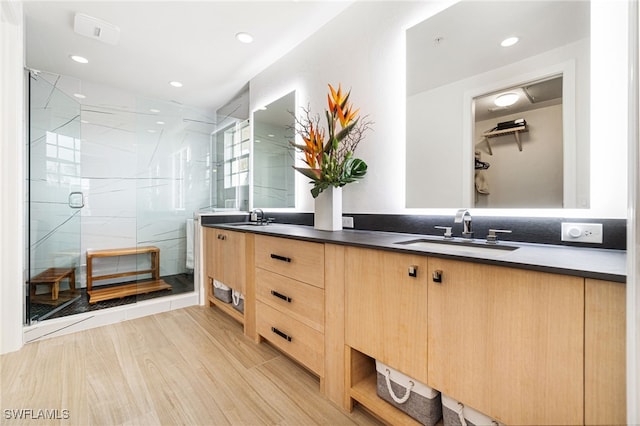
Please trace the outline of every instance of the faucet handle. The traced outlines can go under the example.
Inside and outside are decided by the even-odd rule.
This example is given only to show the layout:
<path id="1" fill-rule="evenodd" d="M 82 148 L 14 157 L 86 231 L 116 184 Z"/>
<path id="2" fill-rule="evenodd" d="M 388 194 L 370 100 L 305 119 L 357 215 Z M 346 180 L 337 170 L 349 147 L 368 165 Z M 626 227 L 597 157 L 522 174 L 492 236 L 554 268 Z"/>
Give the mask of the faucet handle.
<path id="1" fill-rule="evenodd" d="M 493 229 L 489 229 L 489 233 L 486 238 L 487 242 L 487 244 L 496 244 L 497 242 L 497 233 L 512 233 L 512 231 L 510 230 Z"/>
<path id="2" fill-rule="evenodd" d="M 452 233 L 452 227 L 444 226 L 435 226 L 433 227 L 437 229 L 441 229 L 445 230 L 444 237 L 446 239 L 453 238 Z"/>

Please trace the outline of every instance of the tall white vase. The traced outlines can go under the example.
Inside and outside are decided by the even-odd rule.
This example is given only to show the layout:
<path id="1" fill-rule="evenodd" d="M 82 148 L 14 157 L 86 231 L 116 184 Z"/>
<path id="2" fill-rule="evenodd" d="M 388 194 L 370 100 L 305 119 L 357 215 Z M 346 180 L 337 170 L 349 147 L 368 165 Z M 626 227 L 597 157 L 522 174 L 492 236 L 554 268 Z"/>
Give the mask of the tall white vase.
<path id="1" fill-rule="evenodd" d="M 314 222 L 314 228 L 320 230 L 335 231 L 342 230 L 342 188 L 337 188 L 330 186 L 318 195 L 315 199 Z"/>

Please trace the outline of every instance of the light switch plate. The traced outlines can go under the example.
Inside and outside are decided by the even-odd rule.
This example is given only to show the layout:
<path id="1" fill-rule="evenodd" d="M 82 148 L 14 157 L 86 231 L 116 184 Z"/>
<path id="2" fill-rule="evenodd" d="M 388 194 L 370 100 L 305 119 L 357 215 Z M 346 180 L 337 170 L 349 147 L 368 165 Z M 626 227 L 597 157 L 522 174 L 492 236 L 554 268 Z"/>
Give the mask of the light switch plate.
<path id="1" fill-rule="evenodd" d="M 603 231 L 602 224 L 594 223 L 562 223 L 562 241 L 601 244 L 603 240 Z"/>
<path id="2" fill-rule="evenodd" d="M 354 218 L 352 217 L 343 216 L 342 219 L 342 224 L 344 228 L 354 228 Z"/>

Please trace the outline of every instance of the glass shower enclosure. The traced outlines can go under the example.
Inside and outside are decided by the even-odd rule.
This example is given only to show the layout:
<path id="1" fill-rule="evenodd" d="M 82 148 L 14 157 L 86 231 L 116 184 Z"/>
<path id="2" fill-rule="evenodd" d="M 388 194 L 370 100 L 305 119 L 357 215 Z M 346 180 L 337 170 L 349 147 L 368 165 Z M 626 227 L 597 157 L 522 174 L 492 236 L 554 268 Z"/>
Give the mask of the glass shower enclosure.
<path id="1" fill-rule="evenodd" d="M 211 135 L 216 124 L 207 112 L 172 102 L 146 98 L 115 88 L 43 71 L 29 73 L 28 195 L 28 277 L 25 290 L 25 324 L 170 296 L 182 297 L 194 292 L 195 238 L 196 213 L 211 206 Z M 247 178 L 239 171 L 238 180 Z M 75 93 L 84 95 L 76 100 Z"/>
<path id="2" fill-rule="evenodd" d="M 81 210 L 84 204 L 81 188 L 81 141 L 80 104 L 35 72 L 30 72 L 29 80 L 28 187 L 29 208 L 28 213 L 28 256 L 29 280 L 27 284 L 25 318 L 26 325 L 44 319 L 80 297 L 75 283 L 80 277 L 81 254 L 80 248 L 81 236 Z"/>

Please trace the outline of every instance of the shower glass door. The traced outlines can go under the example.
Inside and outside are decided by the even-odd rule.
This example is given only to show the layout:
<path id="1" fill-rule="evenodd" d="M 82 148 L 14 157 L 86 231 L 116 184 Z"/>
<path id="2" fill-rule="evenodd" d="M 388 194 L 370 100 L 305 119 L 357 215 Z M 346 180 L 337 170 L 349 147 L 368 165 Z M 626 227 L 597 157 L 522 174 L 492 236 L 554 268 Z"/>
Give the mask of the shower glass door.
<path id="1" fill-rule="evenodd" d="M 26 307 L 25 320 L 26 324 L 45 319 L 80 297 L 79 289 L 81 257 L 81 209 L 84 205 L 84 198 L 81 189 L 81 175 L 80 104 L 56 87 L 56 77 L 31 72 L 29 78 L 29 175 L 28 179 L 29 219 L 29 281 L 26 293 Z"/>

